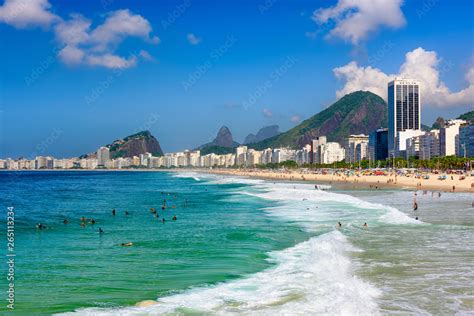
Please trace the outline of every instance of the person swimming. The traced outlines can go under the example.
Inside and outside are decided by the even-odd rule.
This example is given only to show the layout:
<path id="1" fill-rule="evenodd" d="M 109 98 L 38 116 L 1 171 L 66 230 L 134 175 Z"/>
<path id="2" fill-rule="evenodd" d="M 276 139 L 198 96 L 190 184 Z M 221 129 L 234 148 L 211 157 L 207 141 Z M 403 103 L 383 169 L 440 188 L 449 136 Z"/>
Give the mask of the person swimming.
<path id="1" fill-rule="evenodd" d="M 418 216 L 414 219 L 418 220 L 419 219 Z"/>
<path id="2" fill-rule="evenodd" d="M 367 228 L 368 226 L 367 222 L 366 221 L 363 225 L 363 227 Z"/>
<path id="3" fill-rule="evenodd" d="M 339 220 L 338 223 L 338 227 L 342 227 L 342 224 Z"/>
<path id="4" fill-rule="evenodd" d="M 134 246 L 133 245 L 133 243 L 131 242 L 127 242 L 129 243 L 122 243 L 121 246 L 126 247 Z"/>
<path id="5" fill-rule="evenodd" d="M 178 220 L 177 219 L 176 215 L 174 215 L 172 219 L 174 221 Z"/>
<path id="6" fill-rule="evenodd" d="M 115 216 L 116 215 L 116 211 L 114 208 L 112 211 L 112 215 Z"/>
<path id="7" fill-rule="evenodd" d="M 162 221 L 163 225 L 165 222 L 165 218 L 163 218 Z"/>
<path id="8" fill-rule="evenodd" d="M 95 221 L 92 217 L 89 222 L 92 226 L 93 225 L 95 224 Z"/>
<path id="9" fill-rule="evenodd" d="M 86 227 L 86 222 L 81 222 L 80 226 L 81 224 L 81 227 Z"/>
<path id="10" fill-rule="evenodd" d="M 42 224 L 43 223 L 38 223 L 36 226 L 37 229 L 41 230 L 46 228 L 47 227 Z"/>
<path id="11" fill-rule="evenodd" d="M 418 206 L 417 202 L 414 202 L 413 209 L 415 212 L 418 208 Z"/>
<path id="12" fill-rule="evenodd" d="M 63 222 L 64 224 L 68 224 L 70 222 L 66 219 L 64 219 Z"/>
<path id="13" fill-rule="evenodd" d="M 105 232 L 102 230 L 103 229 L 99 227 L 99 232 L 98 230 L 99 234 L 103 234 Z"/>
<path id="14" fill-rule="evenodd" d="M 82 222 L 86 222 L 87 218 L 86 220 L 86 217 L 82 216 L 81 219 Z"/>
<path id="15" fill-rule="evenodd" d="M 129 214 L 129 212 L 127 211 L 125 211 L 125 216 L 128 216 Z"/>

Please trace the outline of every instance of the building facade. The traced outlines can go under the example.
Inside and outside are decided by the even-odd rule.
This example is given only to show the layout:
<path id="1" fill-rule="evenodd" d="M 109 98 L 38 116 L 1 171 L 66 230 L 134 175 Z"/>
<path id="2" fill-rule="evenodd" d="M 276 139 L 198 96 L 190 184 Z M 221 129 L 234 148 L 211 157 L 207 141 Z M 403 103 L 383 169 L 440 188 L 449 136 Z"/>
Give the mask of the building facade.
<path id="1" fill-rule="evenodd" d="M 388 83 L 388 150 L 390 155 L 395 153 L 395 146 L 398 133 L 409 129 L 412 130 L 421 130 L 421 107 L 420 84 L 419 80 L 409 79 L 400 79 L 396 78 L 396 79 Z"/>
<path id="2" fill-rule="evenodd" d="M 474 123 L 472 122 L 469 124 L 465 124 L 461 126 L 460 125 L 459 134 L 459 156 L 464 157 L 474 157 Z"/>
<path id="3" fill-rule="evenodd" d="M 381 128 L 369 134 L 369 142 L 368 146 L 369 150 L 369 158 L 371 161 L 384 160 L 388 157 L 388 128 Z"/>
<path id="4" fill-rule="evenodd" d="M 368 136 L 363 134 L 357 135 L 351 135 L 346 138 L 345 151 L 345 163 L 352 163 L 360 161 L 368 158 Z"/>
<path id="5" fill-rule="evenodd" d="M 449 156 L 456 155 L 458 152 L 457 144 L 456 140 L 458 136 L 461 125 L 465 124 L 467 122 L 463 120 L 454 119 L 456 120 L 448 120 L 445 124 L 445 126 L 440 129 L 440 134 L 439 138 L 440 146 L 440 156 Z"/>

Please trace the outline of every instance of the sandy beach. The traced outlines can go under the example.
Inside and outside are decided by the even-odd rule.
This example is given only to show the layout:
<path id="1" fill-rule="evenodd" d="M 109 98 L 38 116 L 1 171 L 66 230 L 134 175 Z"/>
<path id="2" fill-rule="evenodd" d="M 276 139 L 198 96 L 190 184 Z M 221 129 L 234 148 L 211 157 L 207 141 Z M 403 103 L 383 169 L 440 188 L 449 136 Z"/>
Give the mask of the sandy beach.
<path id="1" fill-rule="evenodd" d="M 438 177 L 446 174 L 440 174 L 428 173 L 429 179 L 421 177 L 417 177 L 413 174 L 405 175 L 398 175 L 394 173 L 390 173 L 386 175 L 370 175 L 359 173 L 355 173 L 352 175 L 346 175 L 341 173 L 329 174 L 315 173 L 301 169 L 280 171 L 270 170 L 248 169 L 210 169 L 205 172 L 217 174 L 240 176 L 280 180 L 317 182 L 327 184 L 336 184 L 340 187 L 354 189 L 373 188 L 371 189 L 388 188 L 431 190 L 449 192 L 455 191 L 456 192 L 474 192 L 474 177 L 467 175 L 464 179 L 459 175 L 451 175 L 447 174 L 445 180 L 439 180 Z"/>

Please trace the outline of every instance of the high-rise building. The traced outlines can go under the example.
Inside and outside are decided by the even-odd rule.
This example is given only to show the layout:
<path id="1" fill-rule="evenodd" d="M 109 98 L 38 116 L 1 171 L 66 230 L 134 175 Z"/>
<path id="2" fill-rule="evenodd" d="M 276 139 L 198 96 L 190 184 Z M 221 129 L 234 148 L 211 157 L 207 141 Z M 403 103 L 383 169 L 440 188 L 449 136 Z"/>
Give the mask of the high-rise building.
<path id="1" fill-rule="evenodd" d="M 388 83 L 388 150 L 390 155 L 395 153 L 395 145 L 397 141 L 398 133 L 409 129 L 412 130 L 421 130 L 421 111 L 420 88 L 420 83 L 418 80 L 410 79 L 402 79 L 396 78 L 396 79 Z"/>
<path id="2" fill-rule="evenodd" d="M 357 162 L 363 160 L 368 157 L 368 136 L 363 134 L 358 135 L 351 135 L 346 138 L 345 151 L 345 163 L 352 163 Z"/>
<path id="3" fill-rule="evenodd" d="M 326 144 L 327 140 L 326 136 L 320 136 L 311 141 L 311 146 L 310 163 L 321 163 L 320 158 L 321 157 L 320 146 Z"/>
<path id="4" fill-rule="evenodd" d="M 388 128 L 380 128 L 369 134 L 369 156 L 370 160 L 374 161 L 381 160 L 385 160 L 388 156 Z"/>
<path id="5" fill-rule="evenodd" d="M 100 147 L 97 151 L 97 155 L 98 165 L 101 166 L 105 166 L 107 161 L 110 159 L 110 153 L 109 148 L 105 147 Z"/>

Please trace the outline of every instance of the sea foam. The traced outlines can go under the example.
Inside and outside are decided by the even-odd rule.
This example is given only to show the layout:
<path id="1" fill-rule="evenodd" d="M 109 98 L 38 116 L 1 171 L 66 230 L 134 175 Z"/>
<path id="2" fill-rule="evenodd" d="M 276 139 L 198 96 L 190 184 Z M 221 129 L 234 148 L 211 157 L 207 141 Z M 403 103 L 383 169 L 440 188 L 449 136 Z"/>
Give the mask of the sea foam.
<path id="1" fill-rule="evenodd" d="M 241 314 L 252 315 L 303 315 L 314 314 L 349 315 L 370 315 L 379 314 L 377 298 L 382 293 L 371 284 L 354 275 L 350 252 L 363 251 L 355 248 L 343 233 L 333 226 L 341 217 L 345 227 L 357 226 L 364 221 L 376 225 L 378 221 L 393 224 L 417 223 L 413 219 L 394 208 L 375 203 L 370 203 L 349 195 L 315 189 L 314 185 L 298 183 L 282 183 L 236 177 L 225 177 L 213 175 L 200 176 L 206 184 L 233 184 L 237 183 L 249 185 L 243 190 L 231 191 L 235 194 L 243 194 L 276 201 L 276 205 L 263 210 L 270 216 L 275 216 L 294 223 L 311 232 L 325 232 L 287 249 L 269 252 L 269 260 L 275 264 L 273 267 L 235 281 L 231 281 L 208 287 L 199 287 L 186 290 L 180 293 L 159 298 L 156 305 L 145 307 L 132 307 L 117 309 L 89 308 L 77 310 L 80 315 L 153 315 L 165 313 L 199 313 L 223 315 Z M 184 173 L 174 175 L 180 177 L 198 178 L 196 173 Z"/>

